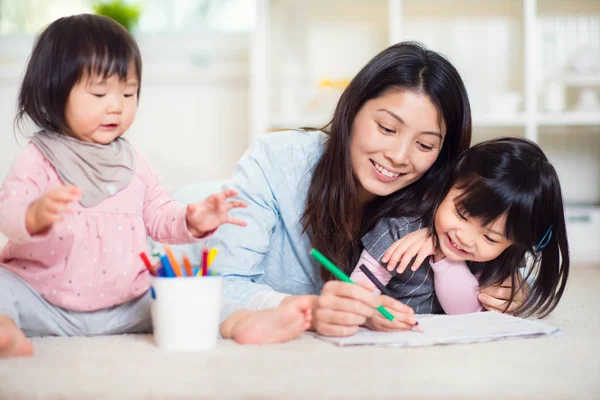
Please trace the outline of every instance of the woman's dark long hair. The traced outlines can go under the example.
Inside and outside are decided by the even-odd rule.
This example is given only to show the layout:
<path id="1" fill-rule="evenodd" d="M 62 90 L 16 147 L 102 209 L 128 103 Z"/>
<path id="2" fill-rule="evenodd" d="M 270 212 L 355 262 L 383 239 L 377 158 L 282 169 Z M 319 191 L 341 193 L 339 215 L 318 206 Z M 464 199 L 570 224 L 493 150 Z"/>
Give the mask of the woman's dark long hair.
<path id="1" fill-rule="evenodd" d="M 140 95 L 142 67 L 141 54 L 135 40 L 123 26 L 108 17 L 90 14 L 81 14 L 61 18 L 51 23 L 36 39 L 19 92 L 17 116 L 14 124 L 17 129 L 27 115 L 38 127 L 53 133 L 72 134 L 66 122 L 65 111 L 66 103 L 73 87 L 81 80 L 85 73 L 107 78 L 116 73 L 121 80 L 126 80 L 129 68 L 133 66 L 138 82 L 138 100 Z"/>
<path id="2" fill-rule="evenodd" d="M 512 277 L 512 291 L 509 303 L 513 301 L 515 294 L 526 280 L 530 281 L 529 295 L 525 303 L 518 307 L 516 314 L 545 316 L 555 308 L 565 289 L 570 264 L 562 195 L 558 175 L 539 146 L 528 140 L 517 138 L 500 138 L 477 144 L 461 154 L 449 171 L 429 218 L 431 231 L 436 240 L 434 216 L 440 204 L 453 186 L 463 192 L 454 202 L 458 210 L 486 225 L 506 213 L 506 236 L 514 243 L 496 259 L 485 263 L 471 263 L 473 267 L 482 271 L 479 280 L 482 287 L 497 285 Z M 520 268 L 525 271 L 523 279 L 518 278 Z"/>
<path id="3" fill-rule="evenodd" d="M 348 273 L 362 252 L 360 238 L 382 217 L 404 215 L 422 215 L 433 207 L 433 197 L 428 195 L 428 190 L 438 185 L 443 170 L 460 152 L 469 146 L 471 138 L 471 110 L 466 90 L 458 72 L 451 63 L 439 54 L 413 42 L 402 42 L 388 48 L 377 55 L 355 76 L 343 93 L 338 103 L 331 122 L 326 130 L 329 136 L 324 152 L 313 173 L 308 193 L 307 204 L 301 219 L 304 230 L 312 233 L 312 244 Z M 356 178 L 352 170 L 350 151 L 351 128 L 358 112 L 367 101 L 381 96 L 394 89 L 402 89 L 426 95 L 435 106 L 446 129 L 446 134 L 440 154 L 431 168 L 417 181 L 391 195 L 378 198 L 370 203 L 363 213 L 358 195 Z M 324 280 L 333 279 L 331 275 L 323 269 L 322 276 Z"/>

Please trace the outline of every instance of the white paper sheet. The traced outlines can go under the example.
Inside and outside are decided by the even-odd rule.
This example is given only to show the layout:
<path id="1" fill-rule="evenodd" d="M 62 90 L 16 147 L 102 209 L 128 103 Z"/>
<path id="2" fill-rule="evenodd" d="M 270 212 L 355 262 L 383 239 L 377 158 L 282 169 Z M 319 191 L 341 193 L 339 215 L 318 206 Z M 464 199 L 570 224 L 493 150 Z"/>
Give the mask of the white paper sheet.
<path id="1" fill-rule="evenodd" d="M 552 336 L 560 334 L 560 330 L 534 320 L 528 320 L 494 312 L 478 312 L 478 313 L 459 315 L 424 315 L 418 316 L 418 321 L 424 332 L 407 331 L 397 332 L 377 332 L 362 328 L 355 335 L 348 337 L 328 337 L 317 335 L 320 339 L 331 342 L 339 346 L 362 345 L 383 345 L 403 347 L 415 347 L 445 344 L 486 342 L 512 338 L 521 338 L 543 336 Z"/>

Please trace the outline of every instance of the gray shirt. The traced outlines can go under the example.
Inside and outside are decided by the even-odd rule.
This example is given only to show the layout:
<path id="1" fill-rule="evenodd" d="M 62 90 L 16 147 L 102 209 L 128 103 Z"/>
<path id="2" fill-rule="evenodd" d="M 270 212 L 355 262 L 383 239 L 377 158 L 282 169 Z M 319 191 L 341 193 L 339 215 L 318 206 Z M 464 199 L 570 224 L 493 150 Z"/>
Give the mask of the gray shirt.
<path id="1" fill-rule="evenodd" d="M 433 272 L 428 257 L 416 271 L 411 271 L 409 266 L 402 274 L 397 274 L 396 270 L 392 272 L 393 277 L 386 286 L 392 297 L 412 307 L 418 314 L 435 314 L 444 313 L 435 295 L 434 290 Z M 401 217 L 399 218 L 386 218 L 379 221 L 376 227 L 363 236 L 362 241 L 365 250 L 382 265 L 386 267 L 387 263 L 382 263 L 381 259 L 388 248 L 395 242 L 408 234 L 424 227 L 422 222 L 419 218 L 411 217 Z"/>

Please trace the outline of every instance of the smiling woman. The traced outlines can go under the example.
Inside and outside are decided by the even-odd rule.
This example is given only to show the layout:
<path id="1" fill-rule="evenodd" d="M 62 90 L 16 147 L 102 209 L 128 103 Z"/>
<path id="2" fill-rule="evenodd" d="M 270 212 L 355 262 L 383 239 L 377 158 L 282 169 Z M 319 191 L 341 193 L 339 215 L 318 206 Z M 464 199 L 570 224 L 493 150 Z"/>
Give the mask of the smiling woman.
<path id="1" fill-rule="evenodd" d="M 434 163 L 441 150 L 446 128 L 438 126 L 439 115 L 436 108 L 426 95 L 401 89 L 392 89 L 381 96 L 366 102 L 355 118 L 352 130 L 356 133 L 350 147 L 352 166 L 357 178 L 357 188 L 360 202 L 364 204 L 380 196 L 387 196 L 409 185 L 419 179 Z"/>
<path id="2" fill-rule="evenodd" d="M 350 335 L 373 316 L 382 301 L 387 301 L 398 328 L 411 329 L 416 321 L 411 308 L 393 299 L 373 296 L 370 289 L 333 280 L 328 271 L 322 271 L 308 258 L 311 247 L 317 248 L 342 269 L 349 273 L 362 251 L 360 239 L 381 217 L 426 210 L 434 203 L 428 191 L 432 186 L 439 185 L 443 169 L 471 142 L 471 114 L 467 94 L 457 70 L 442 56 L 415 43 L 405 42 L 390 47 L 373 58 L 352 80 L 342 95 L 330 124 L 322 130 L 303 130 L 272 133 L 259 138 L 238 163 L 228 187 L 236 189 L 249 208 L 233 212 L 248 223 L 247 228 L 223 227 L 210 239 L 210 245 L 219 248 L 219 256 L 212 266 L 225 276 L 225 296 L 241 303 L 250 309 L 260 309 L 286 305 L 308 295 L 314 306 L 313 329 L 324 335 Z"/>

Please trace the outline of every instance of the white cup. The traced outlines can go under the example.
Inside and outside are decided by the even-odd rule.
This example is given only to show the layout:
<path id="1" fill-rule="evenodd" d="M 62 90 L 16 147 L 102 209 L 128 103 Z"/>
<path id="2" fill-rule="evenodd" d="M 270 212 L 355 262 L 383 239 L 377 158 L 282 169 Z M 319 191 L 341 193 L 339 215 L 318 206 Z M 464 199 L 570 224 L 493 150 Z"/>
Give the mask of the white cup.
<path id="1" fill-rule="evenodd" d="M 158 277 L 152 277 L 153 299 L 151 310 L 154 336 L 155 342 L 159 348 L 167 350 L 184 351 L 209 350 L 215 348 L 219 330 L 220 311 L 223 281 L 221 276 L 202 276 L 198 277 L 180 277 L 176 278 Z"/>

